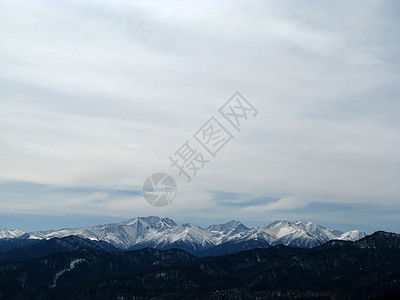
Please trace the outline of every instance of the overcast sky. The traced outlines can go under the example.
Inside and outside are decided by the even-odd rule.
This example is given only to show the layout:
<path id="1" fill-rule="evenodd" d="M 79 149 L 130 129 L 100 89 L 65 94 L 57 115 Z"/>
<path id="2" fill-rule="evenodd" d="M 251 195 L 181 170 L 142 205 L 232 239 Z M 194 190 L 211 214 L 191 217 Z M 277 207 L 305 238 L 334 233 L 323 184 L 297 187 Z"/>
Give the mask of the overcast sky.
<path id="1" fill-rule="evenodd" d="M 0 228 L 19 228 L 25 230 L 67 227 L 103 223 L 150 215 L 166 216 L 178 221 L 204 225 L 237 219 L 249 226 L 262 225 L 277 219 L 307 220 L 344 230 L 359 229 L 371 232 L 378 229 L 400 232 L 400 18 L 400 3 L 393 1 L 86 1 L 11 1 L 0 1 Z M 224 124 L 234 137 L 212 158 L 192 136 L 213 116 L 224 122 L 218 110 L 237 90 L 257 109 L 258 114 L 242 123 L 240 132 Z M 155 172 L 166 172 L 175 178 L 179 193 L 172 204 L 161 209 L 149 205 L 140 194 L 146 177 Z M 187 141 L 210 160 L 189 184 L 168 159 Z"/>

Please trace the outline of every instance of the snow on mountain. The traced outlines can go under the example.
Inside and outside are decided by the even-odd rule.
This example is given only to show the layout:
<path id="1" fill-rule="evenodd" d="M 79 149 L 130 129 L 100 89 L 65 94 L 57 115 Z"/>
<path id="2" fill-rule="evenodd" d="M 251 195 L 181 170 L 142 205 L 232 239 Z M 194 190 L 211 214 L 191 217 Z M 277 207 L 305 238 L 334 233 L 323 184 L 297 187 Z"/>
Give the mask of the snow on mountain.
<path id="1" fill-rule="evenodd" d="M 4 229 L 0 229 L 0 239 L 7 238 L 16 238 L 24 234 L 24 232 L 20 230 L 14 230 Z"/>
<path id="2" fill-rule="evenodd" d="M 351 231 L 343 233 L 342 234 L 339 238 L 340 240 L 351 241 L 355 241 L 359 240 L 367 235 L 366 233 L 358 230 L 355 230 Z"/>
<path id="3" fill-rule="evenodd" d="M 250 229 L 248 228 L 240 222 L 235 220 L 230 221 L 224 224 L 219 224 L 211 225 L 205 229 L 210 232 L 214 235 L 214 241 L 213 241 L 216 245 L 230 241 L 244 239 L 248 233 Z"/>
<path id="4" fill-rule="evenodd" d="M 282 237 L 293 233 L 301 229 L 300 228 L 300 227 L 290 222 L 283 220 L 279 220 L 281 221 L 275 221 L 272 223 L 263 227 L 264 230 L 278 239 Z"/>
<path id="5" fill-rule="evenodd" d="M 201 227 L 189 224 L 183 224 L 170 228 L 166 230 L 155 232 L 145 240 L 140 241 L 134 245 L 129 248 L 132 249 L 138 249 L 148 247 L 160 249 L 164 249 L 179 248 L 193 253 L 194 252 L 203 250 L 215 246 L 214 238 L 213 234 L 201 228 Z"/>
<path id="6" fill-rule="evenodd" d="M 293 247 L 299 247 L 310 248 L 318 246 L 332 239 L 340 239 L 344 233 L 340 231 L 328 229 L 312 222 L 298 221 L 294 223 L 283 220 L 279 220 L 262 227 L 257 227 L 249 231 L 245 239 L 243 240 L 252 240 L 265 241 L 272 245 L 280 245 L 280 244 Z M 352 237 L 357 238 L 354 234 Z"/>
<path id="7" fill-rule="evenodd" d="M 6 237 L 32 239 L 48 239 L 73 235 L 83 238 L 99 241 L 105 241 L 120 249 L 138 249 L 146 247 L 161 249 L 180 248 L 193 253 L 206 250 L 226 243 L 230 245 L 244 243 L 251 245 L 276 245 L 281 244 L 293 247 L 313 248 L 333 239 L 356 241 L 367 234 L 357 230 L 346 232 L 328 229 L 312 222 L 299 221 L 294 223 L 282 220 L 260 227 L 248 228 L 238 221 L 231 221 L 224 224 L 217 224 L 202 228 L 196 225 L 186 224 L 179 225 L 169 218 L 162 218 L 154 216 L 138 217 L 124 222 L 78 228 L 24 233 L 20 231 L 0 230 L 0 238 Z"/>
<path id="8" fill-rule="evenodd" d="M 225 234 L 225 235 L 230 233 L 233 231 L 248 230 L 248 228 L 240 222 L 235 220 L 233 220 L 223 224 L 217 224 L 211 225 L 205 229 L 209 230 L 207 231 L 222 233 L 220 234 Z"/>
<path id="9" fill-rule="evenodd" d="M 342 231 L 328 229 L 315 223 L 311 222 L 297 221 L 297 222 L 293 223 L 298 226 L 310 234 L 315 236 L 319 238 L 321 240 L 326 241 L 340 237 L 343 233 Z"/>
<path id="10" fill-rule="evenodd" d="M 56 237 L 62 237 L 70 235 L 75 235 L 80 237 L 98 241 L 100 240 L 108 242 L 114 246 L 124 249 L 128 248 L 147 239 L 158 232 L 167 230 L 170 228 L 174 228 L 178 225 L 170 219 L 151 216 L 149 217 L 138 217 L 121 223 L 117 223 L 70 229 L 65 229 L 54 231 L 46 231 L 32 232 L 28 234 L 27 238 L 33 239 L 35 238 L 44 239 L 48 239 Z"/>
<path id="11" fill-rule="evenodd" d="M 326 241 L 324 240 L 323 240 L 311 234 L 306 231 L 297 231 L 286 235 L 273 242 L 272 245 L 285 245 L 291 247 L 308 248 L 312 248 L 320 245 Z"/>
<path id="12" fill-rule="evenodd" d="M 273 234 L 272 234 L 266 230 L 262 227 L 257 227 L 250 229 L 248 232 L 244 233 L 242 238 L 238 239 L 238 241 L 260 241 L 265 242 L 269 245 L 271 245 L 278 238 Z"/>

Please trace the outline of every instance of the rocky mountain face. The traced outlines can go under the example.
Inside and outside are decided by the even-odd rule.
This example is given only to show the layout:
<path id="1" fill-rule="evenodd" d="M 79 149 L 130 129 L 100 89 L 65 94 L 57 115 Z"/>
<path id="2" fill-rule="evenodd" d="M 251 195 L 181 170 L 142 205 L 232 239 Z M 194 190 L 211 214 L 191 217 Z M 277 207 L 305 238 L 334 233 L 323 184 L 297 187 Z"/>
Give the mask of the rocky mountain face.
<path id="1" fill-rule="evenodd" d="M 78 228 L 24 233 L 20 231 L 1 230 L 0 248 L 9 250 L 15 246 L 30 243 L 25 241 L 42 240 L 66 237 L 71 235 L 98 242 L 102 241 L 122 250 L 130 249 L 134 250 L 148 247 L 156 249 L 167 249 L 178 248 L 199 256 L 214 255 L 222 255 L 244 250 L 261 247 L 265 248 L 277 245 L 285 245 L 290 247 L 311 248 L 316 247 L 330 240 L 344 240 L 355 241 L 365 236 L 366 233 L 359 231 L 344 232 L 328 229 L 314 223 L 299 221 L 294 223 L 286 221 L 276 221 L 263 227 L 248 228 L 238 221 L 233 221 L 223 224 L 218 224 L 203 228 L 190 224 L 179 225 L 169 218 L 162 218 L 154 216 L 148 217 L 139 217 L 120 223 L 109 224 Z"/>

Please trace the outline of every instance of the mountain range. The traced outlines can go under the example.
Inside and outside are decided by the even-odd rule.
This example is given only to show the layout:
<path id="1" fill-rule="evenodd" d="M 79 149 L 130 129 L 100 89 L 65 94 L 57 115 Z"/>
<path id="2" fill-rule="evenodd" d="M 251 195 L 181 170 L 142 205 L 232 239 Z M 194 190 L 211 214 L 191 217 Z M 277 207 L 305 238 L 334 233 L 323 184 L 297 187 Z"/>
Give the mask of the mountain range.
<path id="1" fill-rule="evenodd" d="M 243 251 L 234 254 L 199 258 L 179 249 L 161 250 L 147 248 L 138 250 L 115 250 L 103 248 L 111 245 L 106 242 L 94 241 L 74 236 L 45 240 L 29 246 L 14 249 L 5 253 L 0 253 L 0 299 L 15 300 L 25 299 L 38 300 L 47 300 L 134 299 L 138 300 L 157 299 L 190 299 L 205 300 L 238 299 L 283 300 L 300 299 L 317 300 L 326 299 L 347 300 L 351 299 L 364 300 L 400 299 L 400 234 L 378 231 L 357 241 L 331 240 L 320 246 L 308 249 L 279 245 L 266 248 Z"/>
<path id="2" fill-rule="evenodd" d="M 266 248 L 278 245 L 300 248 L 313 248 L 321 245 L 331 240 L 356 241 L 366 236 L 365 232 L 357 230 L 346 232 L 326 228 L 315 223 L 302 221 L 292 222 L 282 220 L 260 227 L 248 228 L 240 222 L 233 220 L 224 224 L 211 225 L 205 228 L 187 223 L 179 225 L 169 218 L 162 218 L 155 216 L 137 217 L 124 222 L 93 226 L 68 229 L 28 232 L 23 232 L 19 230 L 10 230 L 6 229 L 0 230 L 0 251 L 4 252 L 13 249 L 51 239 L 72 236 L 78 237 L 99 243 L 99 247 L 127 250 L 133 250 L 147 248 L 163 250 L 176 248 L 184 250 L 196 256 L 204 256 L 223 255 L 256 248 Z"/>

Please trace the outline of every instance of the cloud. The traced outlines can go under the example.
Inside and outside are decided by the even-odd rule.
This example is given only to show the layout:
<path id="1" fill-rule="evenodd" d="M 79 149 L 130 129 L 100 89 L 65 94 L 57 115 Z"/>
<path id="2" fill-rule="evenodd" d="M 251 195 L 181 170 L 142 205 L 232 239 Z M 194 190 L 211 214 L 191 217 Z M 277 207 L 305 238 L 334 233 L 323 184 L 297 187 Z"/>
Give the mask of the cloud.
<path id="1" fill-rule="evenodd" d="M 310 204 L 310 200 L 299 199 L 295 197 L 286 197 L 279 199 L 280 200 L 265 205 L 261 205 L 249 206 L 244 209 L 250 212 L 268 211 L 281 210 L 291 210 L 300 208 L 306 206 L 309 202 Z"/>
<path id="2" fill-rule="evenodd" d="M 44 209 L 50 215 L 64 211 L 127 216 L 164 213 L 179 219 L 236 219 L 245 220 L 286 217 L 311 217 L 303 208 L 314 203 L 336 203 L 340 205 L 381 205 L 383 221 L 388 207 L 396 207 L 400 194 L 398 183 L 400 172 L 399 106 L 400 86 L 398 49 L 399 5 L 391 1 L 335 2 L 330 3 L 315 1 L 304 3 L 256 1 L 245 5 L 239 2 L 217 3 L 211 1 L 166 3 L 162 2 L 90 1 L 53 2 L 41 0 L 34 3 L 27 1 L 2 1 L 0 25 L 2 67 L 0 71 L 0 172 L 2 212 L 10 213 L 37 213 Z M 192 136 L 211 116 L 219 117 L 218 110 L 237 89 L 258 109 L 258 116 L 244 123 L 240 133 L 226 123 L 234 137 L 190 184 L 170 165 L 169 157 L 188 139 L 199 151 L 204 151 Z M 144 179 L 151 174 L 160 171 L 170 173 L 178 182 L 179 195 L 170 207 L 156 211 L 137 195 L 121 195 L 120 190 L 140 192 Z M 374 213 L 358 214 L 360 225 Z M 22 185 L 17 194 L 10 194 L 16 183 Z M 32 192 L 29 185 L 47 187 Z M 82 188 L 86 193 L 75 193 Z"/>

